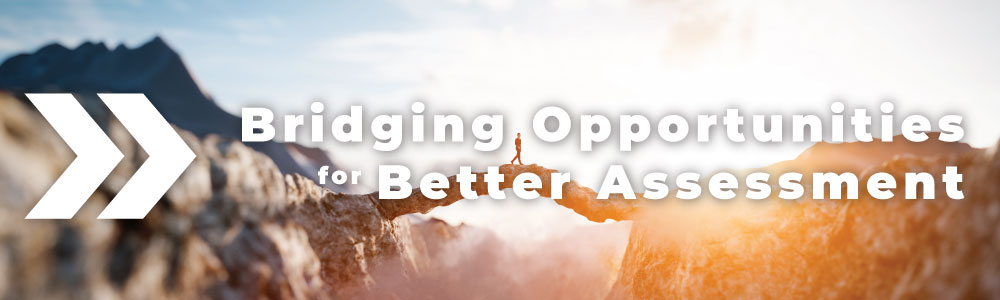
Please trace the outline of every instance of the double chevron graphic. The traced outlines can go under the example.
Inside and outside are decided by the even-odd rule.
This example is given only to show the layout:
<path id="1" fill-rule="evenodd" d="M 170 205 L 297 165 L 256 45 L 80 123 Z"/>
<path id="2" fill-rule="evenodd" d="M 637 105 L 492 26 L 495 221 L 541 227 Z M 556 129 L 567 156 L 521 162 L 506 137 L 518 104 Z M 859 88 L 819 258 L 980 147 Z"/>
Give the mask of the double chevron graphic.
<path id="1" fill-rule="evenodd" d="M 26 95 L 41 114 L 51 125 L 77 156 L 26 217 L 26 219 L 68 219 L 73 217 L 124 156 L 72 95 L 67 93 L 33 93 Z M 143 94 L 97 94 L 100 98 L 148 154 L 148 158 L 102 212 L 98 219 L 142 219 L 146 215 L 196 157 L 193 152 Z"/>

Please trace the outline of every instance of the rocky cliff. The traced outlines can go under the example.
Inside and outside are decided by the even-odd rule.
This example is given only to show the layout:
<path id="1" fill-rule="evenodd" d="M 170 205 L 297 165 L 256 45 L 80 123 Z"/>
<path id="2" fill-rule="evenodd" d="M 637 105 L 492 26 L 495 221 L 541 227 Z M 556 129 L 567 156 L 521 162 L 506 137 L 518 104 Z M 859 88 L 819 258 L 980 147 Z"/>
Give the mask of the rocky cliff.
<path id="1" fill-rule="evenodd" d="M 950 200 L 939 184 L 935 200 L 907 200 L 900 195 L 890 200 L 876 200 L 865 195 L 860 200 L 791 201 L 774 198 L 760 201 L 736 199 L 727 203 L 705 198 L 701 206 L 674 202 L 633 215 L 634 224 L 618 280 L 609 299 L 648 299 L 755 298 L 800 299 L 834 298 L 841 299 L 984 299 L 1000 297 L 1000 183 L 1000 154 L 996 148 L 972 149 L 962 144 L 927 142 L 919 145 L 903 141 L 890 143 L 820 144 L 796 159 L 769 167 L 765 171 L 853 171 L 865 180 L 873 172 L 889 172 L 901 183 L 905 172 L 943 173 L 945 166 L 957 166 L 964 175 L 963 189 L 966 199 Z"/>
<path id="2" fill-rule="evenodd" d="M 300 175 L 282 175 L 270 158 L 233 140 L 210 134 L 202 138 L 178 129 L 183 139 L 195 151 L 197 158 L 144 220 L 96 220 L 96 216 L 143 162 L 146 155 L 113 116 L 99 123 L 126 157 L 72 220 L 24 220 L 24 216 L 73 159 L 72 153 L 35 110 L 6 93 L 0 96 L 0 239 L 0 276 L 7 279 L 0 286 L 2 298 L 182 298 L 243 299 L 247 298 L 302 299 L 420 296 L 461 298 L 465 291 L 499 299 L 512 295 L 530 296 L 536 291 L 601 298 L 608 290 L 614 269 L 593 268 L 586 262 L 616 255 L 606 253 L 599 243 L 591 243 L 588 251 L 567 247 L 570 243 L 543 245 L 547 255 L 518 253 L 487 231 L 448 225 L 434 220 L 413 227 L 406 215 L 422 212 L 460 200 L 457 187 L 444 200 L 428 200 L 415 191 L 412 197 L 399 200 L 379 200 L 377 194 L 348 194 L 333 192 Z M 595 218 L 619 214 L 628 207 L 593 201 L 594 191 L 571 182 L 564 205 Z M 504 165 L 501 169 L 509 184 L 518 173 L 531 172 L 541 175 L 554 172 L 541 167 Z M 471 280 L 456 275 L 478 276 L 476 286 L 489 289 L 454 288 Z M 596 231 L 578 234 L 612 236 L 610 231 Z M 485 183 L 474 187 L 481 195 L 486 193 Z M 558 269 L 536 268 L 556 262 Z M 479 268 L 453 261 L 477 262 Z M 566 280 L 551 281 L 554 274 Z M 472 247 L 459 247 L 472 241 Z"/>
<path id="3" fill-rule="evenodd" d="M 202 139 L 179 129 L 183 138 L 196 153 L 198 157 L 144 220 L 96 220 L 96 216 L 141 164 L 145 156 L 130 135 L 111 117 L 103 126 L 126 157 L 73 220 L 24 220 L 24 215 L 73 159 L 72 153 L 37 113 L 8 95 L 0 96 L 0 200 L 0 239 L 5 247 L 0 247 L 0 295 L 7 299 L 42 298 L 186 298 L 241 299 L 258 297 L 312 299 L 342 296 L 362 291 L 374 283 L 366 271 L 390 259 L 402 270 L 413 270 L 416 252 L 413 247 L 406 218 L 385 218 L 371 197 L 357 197 L 331 192 L 298 175 L 282 175 L 270 158 L 239 143 L 211 134 Z"/>

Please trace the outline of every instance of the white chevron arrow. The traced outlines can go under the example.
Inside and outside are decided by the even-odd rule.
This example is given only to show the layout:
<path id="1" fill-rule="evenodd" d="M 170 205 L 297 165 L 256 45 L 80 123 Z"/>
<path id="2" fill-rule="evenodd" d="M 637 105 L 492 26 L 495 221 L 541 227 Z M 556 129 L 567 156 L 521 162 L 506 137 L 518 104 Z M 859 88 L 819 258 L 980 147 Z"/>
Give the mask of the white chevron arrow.
<path id="1" fill-rule="evenodd" d="M 146 215 L 195 158 L 195 154 L 161 115 L 157 111 L 143 94 L 97 94 L 147 153 L 148 157 L 143 164 L 98 217 L 100 219 L 141 219 Z"/>
<path id="2" fill-rule="evenodd" d="M 25 218 L 29 219 L 70 219 L 76 213 L 124 156 L 71 94 L 25 94 L 38 110 L 70 147 L 77 157 L 51 187 Z M 143 94 L 97 94 L 147 153 L 148 158 L 97 218 L 104 219 L 141 219 L 146 215 L 195 158 L 195 154 L 156 110 Z"/>
<path id="3" fill-rule="evenodd" d="M 53 127 L 77 156 L 77 157 L 43 196 L 33 209 L 27 214 L 26 219 L 71 219 L 124 156 L 71 94 L 25 94 L 41 114 Z"/>

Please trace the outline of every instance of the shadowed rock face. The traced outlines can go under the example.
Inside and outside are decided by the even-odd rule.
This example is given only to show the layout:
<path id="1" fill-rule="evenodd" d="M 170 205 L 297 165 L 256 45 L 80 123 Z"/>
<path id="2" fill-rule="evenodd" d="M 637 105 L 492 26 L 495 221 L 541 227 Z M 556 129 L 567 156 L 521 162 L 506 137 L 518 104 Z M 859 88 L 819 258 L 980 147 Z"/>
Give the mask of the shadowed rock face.
<path id="1" fill-rule="evenodd" d="M 138 168 L 146 156 L 120 124 L 113 119 L 101 124 L 126 157 L 72 220 L 24 220 L 24 216 L 73 159 L 73 154 L 37 113 L 8 95 L 0 95 L 0 266 L 0 295 L 8 299 L 41 298 L 185 298 L 204 297 L 224 299 L 267 298 L 319 299 L 343 295 L 344 291 L 372 286 L 367 271 L 386 257 L 414 259 L 406 218 L 395 221 L 381 217 L 374 203 L 365 197 L 350 197 L 333 193 L 300 176 L 282 176 L 270 158 L 237 142 L 210 135 L 202 139 L 179 129 L 181 135 L 198 157 L 144 220 L 96 220 L 96 216 Z"/>

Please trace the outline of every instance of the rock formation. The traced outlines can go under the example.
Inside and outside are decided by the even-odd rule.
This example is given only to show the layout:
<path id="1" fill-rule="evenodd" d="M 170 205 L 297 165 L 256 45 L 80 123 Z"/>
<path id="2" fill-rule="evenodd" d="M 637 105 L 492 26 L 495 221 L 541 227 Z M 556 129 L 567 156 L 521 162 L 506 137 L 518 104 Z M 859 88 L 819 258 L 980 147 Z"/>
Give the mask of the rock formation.
<path id="1" fill-rule="evenodd" d="M 321 262 L 311 247 L 307 230 L 283 214 L 289 197 L 284 178 L 267 156 L 253 151 L 238 142 L 227 141 L 211 134 L 201 141 L 191 134 L 180 130 L 182 137 L 199 156 L 148 216 L 140 220 L 97 220 L 96 216 L 141 164 L 144 154 L 127 132 L 114 120 L 102 124 L 126 158 L 72 220 L 25 220 L 24 215 L 73 158 L 72 153 L 39 115 L 8 95 L 0 98 L 0 154 L 0 185 L 2 189 L 0 236 L 4 246 L 0 252 L 0 277 L 6 278 L 0 286 L 0 294 L 9 299 L 42 298 L 184 298 L 205 297 L 225 299 L 264 297 L 273 298 L 322 298 L 333 294 L 321 275 Z"/>
<path id="2" fill-rule="evenodd" d="M 924 147 L 899 147 L 898 143 L 822 145 L 795 160 L 775 165 L 772 169 L 791 169 L 809 172 L 831 170 L 854 171 L 863 179 L 875 172 L 889 172 L 901 183 L 904 172 L 942 173 L 947 165 L 957 166 L 964 174 L 965 200 L 952 200 L 946 197 L 942 186 L 938 185 L 936 200 L 907 200 L 900 196 L 887 200 L 876 200 L 863 195 L 861 200 L 790 201 L 774 198 L 755 203 L 751 200 L 738 199 L 722 204 L 705 198 L 708 213 L 682 203 L 668 204 L 636 216 L 618 281 L 609 298 L 618 299 L 762 298 L 795 299 L 835 298 L 842 299 L 908 299 L 912 298 L 955 299 L 997 298 L 1000 294 L 1000 231 L 1000 154 L 995 148 L 973 150 L 961 144 L 943 145 L 927 142 Z M 853 163 L 881 156 L 891 159 L 866 165 Z M 887 156 L 883 152 L 904 152 L 899 156 Z M 840 148 L 858 150 L 854 151 L 835 151 Z"/>
<path id="3" fill-rule="evenodd" d="M 37 112 L 7 94 L 0 94 L 0 186 L 2 190 L 0 208 L 0 241 L 4 241 L 0 257 L 0 276 L 11 279 L 0 285 L 0 294 L 8 298 L 71 298 L 75 297 L 168 298 L 189 298 L 199 296 L 228 299 L 263 297 L 306 299 L 396 295 L 395 291 L 379 289 L 384 286 L 401 287 L 411 280 L 427 280 L 447 273 L 429 257 L 450 240 L 439 238 L 440 223 L 437 231 L 413 230 L 406 214 L 421 212 L 459 200 L 456 187 L 445 200 L 425 200 L 416 190 L 413 197 L 400 200 L 379 200 L 376 193 L 355 195 L 333 192 L 300 175 L 283 175 L 269 158 L 235 141 L 211 134 L 201 139 L 179 128 L 182 137 L 198 157 L 144 220 L 100 220 L 94 219 L 142 163 L 146 155 L 127 132 L 112 116 L 101 125 L 126 157 L 72 220 L 24 220 L 27 212 L 74 158 L 70 151 Z M 593 201 L 594 191 L 570 182 L 564 205 L 600 218 L 622 214 L 627 208 Z M 539 175 L 554 172 L 541 167 L 504 165 L 501 169 L 509 181 L 518 174 L 531 171 Z M 504 246 L 493 238 L 480 249 L 493 249 Z M 476 185 L 475 189 L 485 195 L 485 185 Z M 372 270 L 383 270 L 377 277 Z M 547 186 L 541 194 L 549 195 Z"/>

